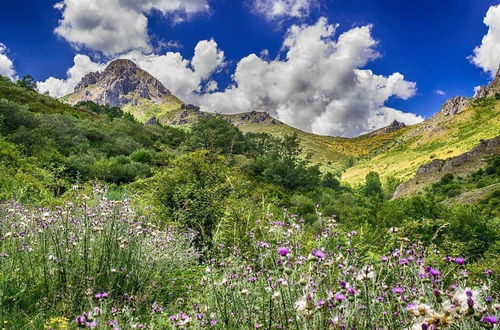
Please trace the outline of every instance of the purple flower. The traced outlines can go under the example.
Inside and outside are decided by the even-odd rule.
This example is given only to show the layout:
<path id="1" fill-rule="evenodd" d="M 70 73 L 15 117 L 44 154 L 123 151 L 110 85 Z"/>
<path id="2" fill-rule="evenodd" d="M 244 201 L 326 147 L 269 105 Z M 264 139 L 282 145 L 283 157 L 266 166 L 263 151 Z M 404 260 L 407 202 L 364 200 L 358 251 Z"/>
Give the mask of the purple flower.
<path id="1" fill-rule="evenodd" d="M 213 319 L 210 321 L 210 325 L 213 326 L 215 326 L 217 324 L 217 320 Z"/>
<path id="2" fill-rule="evenodd" d="M 86 322 L 86 318 L 85 315 L 81 315 L 76 318 L 76 323 L 79 325 L 85 326 Z"/>
<path id="3" fill-rule="evenodd" d="M 484 317 L 480 320 L 484 323 L 494 324 L 498 323 L 498 319 L 494 316 L 493 315 L 489 315 Z"/>
<path id="4" fill-rule="evenodd" d="M 455 263 L 459 265 L 463 265 L 465 263 L 465 259 L 462 257 L 459 257 L 455 258 Z"/>
<path id="5" fill-rule="evenodd" d="M 152 305 L 152 309 L 153 313 L 156 313 L 157 314 L 162 312 L 163 310 L 163 308 L 156 302 L 155 301 Z"/>
<path id="6" fill-rule="evenodd" d="M 289 254 L 289 249 L 285 247 L 282 247 L 278 248 L 278 254 L 282 256 L 285 256 Z"/>
<path id="7" fill-rule="evenodd" d="M 102 299 L 107 298 L 109 297 L 109 293 L 107 292 L 103 292 L 101 293 L 97 293 L 93 296 L 97 299 Z"/>
<path id="8" fill-rule="evenodd" d="M 487 276 L 491 276 L 493 273 L 494 272 L 490 269 L 487 269 L 486 268 L 485 273 Z"/>
<path id="9" fill-rule="evenodd" d="M 436 277 L 440 276 L 441 274 L 439 270 L 432 268 L 431 268 L 429 272 L 431 276 Z"/>
<path id="10" fill-rule="evenodd" d="M 354 288 L 350 287 L 346 289 L 347 294 L 352 295 L 356 295 L 357 292 Z"/>
<path id="11" fill-rule="evenodd" d="M 398 287 L 396 287 L 392 289 L 392 292 L 395 293 L 400 294 L 404 293 L 405 289 L 404 291 L 404 288 Z"/>
<path id="12" fill-rule="evenodd" d="M 407 259 L 403 258 L 399 260 L 399 264 L 402 265 L 407 265 L 409 262 Z"/>
<path id="13" fill-rule="evenodd" d="M 380 259 L 381 262 L 388 262 L 389 258 L 386 256 L 382 256 Z"/>
<path id="14" fill-rule="evenodd" d="M 321 260 L 325 258 L 325 253 L 322 251 L 318 249 L 313 249 L 311 254 L 319 259 L 321 259 Z"/>
<path id="15" fill-rule="evenodd" d="M 345 300 L 345 296 L 341 293 L 336 293 L 334 296 L 334 298 L 335 300 L 340 302 L 341 301 Z"/>

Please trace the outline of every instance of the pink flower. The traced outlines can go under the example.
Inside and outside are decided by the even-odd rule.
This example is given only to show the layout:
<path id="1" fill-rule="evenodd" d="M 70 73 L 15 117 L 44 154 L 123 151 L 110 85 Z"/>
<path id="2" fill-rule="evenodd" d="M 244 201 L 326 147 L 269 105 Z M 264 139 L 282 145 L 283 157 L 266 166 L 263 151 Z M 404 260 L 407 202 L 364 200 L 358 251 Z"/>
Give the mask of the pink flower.
<path id="1" fill-rule="evenodd" d="M 289 253 L 289 249 L 285 247 L 282 247 L 278 248 L 278 254 L 282 256 L 287 256 Z"/>

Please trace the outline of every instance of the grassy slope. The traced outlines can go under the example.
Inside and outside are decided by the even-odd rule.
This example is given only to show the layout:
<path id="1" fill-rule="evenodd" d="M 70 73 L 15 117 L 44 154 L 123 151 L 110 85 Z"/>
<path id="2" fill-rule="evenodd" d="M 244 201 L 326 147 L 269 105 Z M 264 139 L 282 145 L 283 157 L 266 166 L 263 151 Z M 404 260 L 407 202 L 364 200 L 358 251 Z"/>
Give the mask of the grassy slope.
<path id="1" fill-rule="evenodd" d="M 464 111 L 452 117 L 445 117 L 439 114 L 425 122 L 408 128 L 400 135 L 393 139 L 391 148 L 360 161 L 344 172 L 343 179 L 350 182 L 361 182 L 366 175 L 371 170 L 379 172 L 383 176 L 393 175 L 404 180 L 411 178 L 419 166 L 428 163 L 435 158 L 444 159 L 459 155 L 473 148 L 483 139 L 488 139 L 500 135 L 500 102 L 490 98 L 485 100 L 476 102 Z"/>
<path id="2" fill-rule="evenodd" d="M 159 119 L 171 112 L 173 110 L 179 109 L 183 102 L 176 97 L 172 95 L 164 98 L 164 100 L 161 104 L 155 103 L 149 100 L 145 99 L 139 99 L 138 104 L 136 105 L 129 104 L 123 107 L 124 111 L 132 114 L 140 121 L 144 122 L 152 117 L 156 117 Z"/>
<path id="3" fill-rule="evenodd" d="M 317 135 L 296 129 L 284 124 L 261 124 L 249 123 L 239 126 L 243 132 L 265 132 L 282 136 L 286 134 L 291 134 L 295 132 L 299 135 L 305 152 L 310 153 L 314 162 L 320 165 L 324 169 L 340 170 L 345 168 L 350 160 L 365 156 L 385 146 L 402 133 L 400 130 L 389 134 L 381 135 L 371 138 L 365 136 L 352 139 Z"/>
<path id="4" fill-rule="evenodd" d="M 342 178 L 346 181 L 352 183 L 362 182 L 369 171 L 377 171 L 382 177 L 395 176 L 403 180 L 409 180 L 418 168 L 436 158 L 444 159 L 458 155 L 468 151 L 478 144 L 480 140 L 492 138 L 500 134 L 500 102 L 491 98 L 481 101 L 476 101 L 473 106 L 454 116 L 448 117 L 438 114 L 423 123 L 386 134 L 370 137 L 366 135 L 351 139 L 345 138 L 316 135 L 302 131 L 281 123 L 275 124 L 267 122 L 255 123 L 248 121 L 238 122 L 239 128 L 244 132 L 264 132 L 282 136 L 296 132 L 301 139 L 305 152 L 312 154 L 312 161 L 320 165 L 323 170 L 344 171 Z M 168 122 L 177 118 L 182 110 L 176 110 L 179 106 L 175 103 L 164 106 L 152 105 L 145 102 L 137 106 L 124 108 L 143 121 L 154 115 L 162 122 Z M 189 123 L 193 123 L 198 116 L 194 114 L 184 119 Z M 241 115 L 226 115 L 226 117 L 233 120 Z"/>

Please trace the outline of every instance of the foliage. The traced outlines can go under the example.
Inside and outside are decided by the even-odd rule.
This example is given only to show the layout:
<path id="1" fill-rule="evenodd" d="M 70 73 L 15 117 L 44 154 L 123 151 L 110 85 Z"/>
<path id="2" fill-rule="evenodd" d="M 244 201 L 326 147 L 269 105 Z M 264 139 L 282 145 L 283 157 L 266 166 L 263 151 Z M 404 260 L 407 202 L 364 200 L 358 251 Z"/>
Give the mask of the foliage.
<path id="1" fill-rule="evenodd" d="M 210 244 L 213 231 L 222 215 L 222 206 L 231 189 L 226 177 L 228 170 L 222 157 L 212 155 L 204 150 L 184 155 L 172 162 L 168 169 L 152 179 L 149 190 L 153 191 L 160 206 L 160 210 L 165 218 L 180 224 L 189 229 L 197 231 L 200 236 L 199 246 Z"/>
<path id="2" fill-rule="evenodd" d="M 185 143 L 188 150 L 206 149 L 214 153 L 227 154 L 240 154 L 245 151 L 246 143 L 243 135 L 239 129 L 220 116 L 216 115 L 208 115 L 200 118 L 197 123 L 192 126 L 190 135 L 188 139 L 186 139 Z"/>
<path id="3" fill-rule="evenodd" d="M 16 85 L 27 90 L 31 91 L 35 91 L 36 89 L 36 82 L 32 76 L 30 75 L 25 75 L 20 79 L 16 81 Z"/>
<path id="4" fill-rule="evenodd" d="M 380 196 L 382 193 L 382 184 L 378 173 L 376 172 L 369 172 L 366 177 L 366 181 L 364 189 L 364 193 L 368 196 Z"/>

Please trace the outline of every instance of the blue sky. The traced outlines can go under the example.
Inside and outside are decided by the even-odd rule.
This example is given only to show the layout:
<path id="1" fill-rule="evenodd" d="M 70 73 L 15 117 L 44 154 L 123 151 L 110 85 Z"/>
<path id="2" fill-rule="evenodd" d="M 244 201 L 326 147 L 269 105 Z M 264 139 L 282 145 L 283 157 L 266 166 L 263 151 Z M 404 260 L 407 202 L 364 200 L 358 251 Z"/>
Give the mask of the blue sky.
<path id="1" fill-rule="evenodd" d="M 322 16 L 326 19 L 325 26 L 339 24 L 335 33 L 327 37 L 335 40 L 343 33 L 357 27 L 371 25 L 370 36 L 377 43 L 369 48 L 379 53 L 377 57 L 369 60 L 353 69 L 371 69 L 374 74 L 386 77 L 398 72 L 404 75 L 404 81 L 417 83 L 411 96 L 395 96 L 384 99 L 383 106 L 427 117 L 431 116 L 447 98 L 457 95 L 471 96 L 475 86 L 487 84 L 492 75 L 467 59 L 489 31 L 483 20 L 490 7 L 498 5 L 500 1 L 480 0 L 460 0 L 446 1 L 426 0 L 247 0 L 243 1 L 221 0 L 190 0 L 196 8 L 180 7 L 168 10 L 158 4 L 140 12 L 147 20 L 147 42 L 151 49 L 137 43 L 126 49 L 115 48 L 111 51 L 103 46 L 97 46 L 72 32 L 54 33 L 71 0 L 66 0 L 66 8 L 53 8 L 57 1 L 33 0 L 3 1 L 0 13 L 0 43 L 5 45 L 4 53 L 12 62 L 17 75 L 32 74 L 38 82 L 51 77 L 67 79 L 66 71 L 73 66 L 75 54 L 88 55 L 92 63 L 103 64 L 112 59 L 134 51 L 143 55 L 150 54 L 162 55 L 168 52 L 177 52 L 187 61 L 193 60 L 194 49 L 201 40 L 213 40 L 224 58 L 208 76 L 199 74 L 199 90 L 191 93 L 200 95 L 211 81 L 215 81 L 220 92 L 235 82 L 232 77 L 240 60 L 253 53 L 268 61 L 285 60 L 288 51 L 281 48 L 291 26 L 314 26 Z M 346 126 L 358 125 L 356 129 L 339 128 L 338 125 L 322 129 L 312 123 L 301 128 L 319 133 L 348 136 L 358 134 L 371 127 L 350 123 Z M 291 119 L 297 111 L 281 111 L 270 109 L 270 113 L 285 121 L 300 127 L 308 113 L 298 115 L 299 119 Z M 292 6 L 295 1 L 298 7 L 287 7 L 288 12 L 269 15 L 274 1 Z M 206 104 L 220 106 L 221 98 L 209 98 Z M 252 108 L 260 111 L 263 104 L 253 105 L 251 100 L 242 100 L 242 104 L 250 103 Z M 277 102 L 267 103 L 269 107 L 295 107 Z M 323 117 L 341 122 L 348 115 Z M 151 0 L 151 3 L 176 3 L 172 0 Z M 379 126 L 393 117 L 385 116 L 383 120 L 372 125 Z M 78 11 L 72 19 L 82 19 Z M 309 7 L 300 7 L 302 2 Z M 267 49 L 269 54 L 260 53 Z M 190 102 L 192 96 L 185 96 Z M 175 90 L 176 86 L 166 86 Z M 298 8 L 298 12 L 289 12 Z M 110 18 L 109 24 L 115 24 Z"/>

